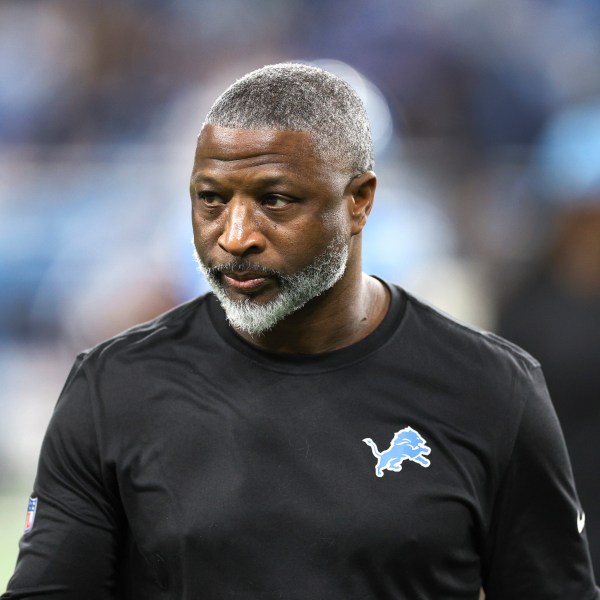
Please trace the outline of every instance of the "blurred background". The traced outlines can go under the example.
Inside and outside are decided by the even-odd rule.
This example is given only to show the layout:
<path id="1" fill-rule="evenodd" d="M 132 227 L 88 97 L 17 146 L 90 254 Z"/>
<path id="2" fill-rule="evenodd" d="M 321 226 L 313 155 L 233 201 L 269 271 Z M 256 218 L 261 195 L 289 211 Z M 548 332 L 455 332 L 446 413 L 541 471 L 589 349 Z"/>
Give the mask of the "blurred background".
<path id="1" fill-rule="evenodd" d="M 361 94 L 369 110 L 376 147 L 377 203 L 366 231 L 365 270 L 400 284 L 457 317 L 509 337 L 541 360 L 564 429 L 583 505 L 597 573 L 600 569 L 600 112 L 600 2 L 589 0 L 417 0 L 0 0 L 0 592 L 13 568 L 43 432 L 76 352 L 207 290 L 193 263 L 187 187 L 196 136 L 209 105 L 232 80 L 262 65 L 287 60 L 311 62 L 345 77 Z"/>

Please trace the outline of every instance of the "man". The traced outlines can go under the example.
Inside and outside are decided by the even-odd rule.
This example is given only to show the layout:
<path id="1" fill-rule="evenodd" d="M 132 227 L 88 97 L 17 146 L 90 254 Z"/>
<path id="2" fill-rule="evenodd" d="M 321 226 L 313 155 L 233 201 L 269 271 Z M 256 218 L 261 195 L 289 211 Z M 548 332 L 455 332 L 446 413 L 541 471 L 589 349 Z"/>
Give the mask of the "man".
<path id="1" fill-rule="evenodd" d="M 593 582 L 583 523 L 561 434 L 536 361 L 500 338 L 455 323 L 398 288 L 361 273 L 361 232 L 373 204 L 375 187 L 370 136 L 364 108 L 349 86 L 326 72 L 299 64 L 267 66 L 237 81 L 215 102 L 200 132 L 191 181 L 193 229 L 198 261 L 214 291 L 80 355 L 61 395 L 45 439 L 17 569 L 3 598 L 84 599 L 125 598 L 194 600 L 205 599 L 477 599 L 482 586 L 489 599 L 591 600 L 600 598 Z"/>

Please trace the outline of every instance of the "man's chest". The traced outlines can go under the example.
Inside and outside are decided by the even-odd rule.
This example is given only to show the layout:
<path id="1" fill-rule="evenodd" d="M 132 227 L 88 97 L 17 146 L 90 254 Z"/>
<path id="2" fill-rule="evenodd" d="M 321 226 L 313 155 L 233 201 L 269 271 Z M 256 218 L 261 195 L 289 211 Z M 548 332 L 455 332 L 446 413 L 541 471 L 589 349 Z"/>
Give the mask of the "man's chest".
<path id="1" fill-rule="evenodd" d="M 487 517 L 484 505 L 488 492 L 485 480 L 486 460 L 475 440 L 460 421 L 449 424 L 437 413 L 441 402 L 459 402 L 455 399 L 426 396 L 432 392 L 413 386 L 390 387 L 373 382 L 343 381 L 324 378 L 289 378 L 273 376 L 250 384 L 239 380 L 207 386 L 173 386 L 169 393 L 153 397 L 116 461 L 121 495 L 134 537 L 143 553 L 175 556 L 183 564 L 192 559 L 212 572 L 225 570 L 229 577 L 270 572 L 270 586 L 295 574 L 307 576 L 314 570 L 352 571 L 352 566 L 365 561 L 398 575 L 408 569 L 428 570 L 451 563 L 468 578 L 476 578 L 479 568 L 478 547 Z"/>

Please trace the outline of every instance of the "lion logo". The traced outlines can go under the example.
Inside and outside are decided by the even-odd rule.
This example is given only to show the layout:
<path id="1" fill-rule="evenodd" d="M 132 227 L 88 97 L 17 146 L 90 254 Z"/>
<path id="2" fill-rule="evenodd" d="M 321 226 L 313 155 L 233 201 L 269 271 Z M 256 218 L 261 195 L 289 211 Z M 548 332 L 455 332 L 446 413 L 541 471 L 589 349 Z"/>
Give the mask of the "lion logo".
<path id="1" fill-rule="evenodd" d="M 374 441 L 370 438 L 366 438 L 362 440 L 371 448 L 373 454 L 377 459 L 377 463 L 375 469 L 377 477 L 383 477 L 385 469 L 399 473 L 402 469 L 402 462 L 405 460 L 410 460 L 424 467 L 429 467 L 431 463 L 425 456 L 430 454 L 431 448 L 426 445 L 426 440 L 415 430 L 409 426 L 397 431 L 394 436 L 388 449 L 380 453 Z"/>

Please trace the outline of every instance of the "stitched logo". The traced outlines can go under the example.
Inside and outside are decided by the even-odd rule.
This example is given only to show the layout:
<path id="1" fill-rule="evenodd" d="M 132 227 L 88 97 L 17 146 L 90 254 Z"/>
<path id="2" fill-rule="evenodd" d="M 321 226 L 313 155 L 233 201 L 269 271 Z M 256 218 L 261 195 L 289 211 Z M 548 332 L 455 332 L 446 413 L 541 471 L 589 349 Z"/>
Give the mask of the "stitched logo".
<path id="1" fill-rule="evenodd" d="M 390 445 L 388 449 L 380 453 L 374 441 L 370 438 L 366 438 L 361 440 L 371 448 L 373 454 L 377 459 L 375 470 L 377 477 L 383 477 L 385 470 L 400 472 L 402 469 L 402 461 L 407 460 L 415 462 L 423 467 L 429 467 L 431 463 L 425 456 L 430 454 L 431 448 L 426 445 L 426 440 L 415 430 L 411 427 L 405 427 L 395 433 Z"/>
<path id="2" fill-rule="evenodd" d="M 583 531 L 585 527 L 585 513 L 582 511 L 578 511 L 577 514 L 577 528 L 580 535 Z"/>
<path id="3" fill-rule="evenodd" d="M 32 529 L 36 514 L 38 502 L 38 498 L 30 497 L 28 503 L 28 507 L 26 515 L 26 521 L 24 531 L 24 533 L 28 533 Z"/>

